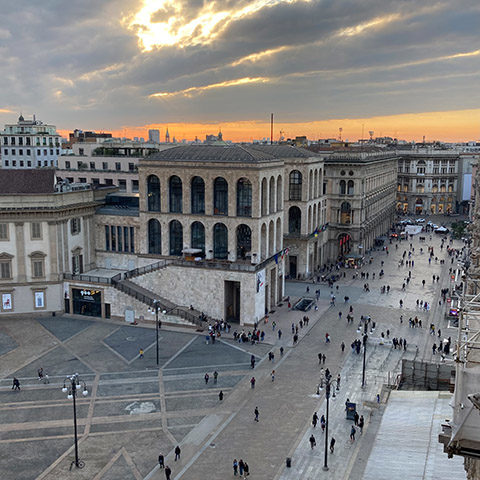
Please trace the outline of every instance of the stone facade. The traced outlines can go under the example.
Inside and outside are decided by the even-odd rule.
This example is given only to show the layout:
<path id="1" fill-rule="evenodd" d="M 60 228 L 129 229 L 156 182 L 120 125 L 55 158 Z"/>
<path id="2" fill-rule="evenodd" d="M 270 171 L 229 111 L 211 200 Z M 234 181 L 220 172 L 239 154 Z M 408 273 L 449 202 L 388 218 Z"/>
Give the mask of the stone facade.
<path id="1" fill-rule="evenodd" d="M 395 192 L 397 177 L 397 159 L 394 153 L 370 154 L 366 153 L 350 154 L 337 153 L 327 157 L 325 161 L 326 178 L 328 183 L 327 188 L 327 194 L 329 205 L 328 230 L 329 239 L 328 258 L 333 260 L 353 254 L 361 256 L 373 247 L 376 238 L 388 233 L 395 216 Z"/>
<path id="2" fill-rule="evenodd" d="M 398 151 L 397 211 L 403 213 L 410 213 L 420 215 L 456 213 L 459 199 L 459 175 L 461 159 L 459 153 L 436 151 L 410 151 L 406 152 Z"/>

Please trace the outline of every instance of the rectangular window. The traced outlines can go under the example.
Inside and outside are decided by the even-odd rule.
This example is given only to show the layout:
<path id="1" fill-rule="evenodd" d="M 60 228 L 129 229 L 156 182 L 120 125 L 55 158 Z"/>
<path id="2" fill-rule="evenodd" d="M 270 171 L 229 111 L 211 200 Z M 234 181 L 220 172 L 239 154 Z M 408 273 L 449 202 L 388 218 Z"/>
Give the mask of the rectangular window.
<path id="1" fill-rule="evenodd" d="M 26 155 L 29 156 L 31 156 L 31 150 L 29 149 L 26 150 Z"/>
<path id="2" fill-rule="evenodd" d="M 15 145 L 15 137 L 11 137 L 11 145 Z"/>
<path id="3" fill-rule="evenodd" d="M 31 145 L 31 142 L 30 137 L 27 137 L 26 140 L 26 145 L 29 146 Z"/>
<path id="4" fill-rule="evenodd" d="M 102 169 L 104 170 L 108 170 L 108 162 L 102 162 Z"/>
<path id="5" fill-rule="evenodd" d="M 70 169 L 71 168 L 71 164 L 70 161 L 65 161 L 65 167 L 66 169 Z"/>
<path id="6" fill-rule="evenodd" d="M 37 149 L 37 156 L 41 156 L 41 150 L 39 149 Z"/>
<path id="7" fill-rule="evenodd" d="M 119 179 L 119 191 L 121 191 L 125 192 L 127 190 L 126 181 L 127 180 Z"/>
<path id="8" fill-rule="evenodd" d="M 55 154 L 53 153 L 53 149 L 48 150 L 50 151 L 50 155 L 51 155 Z"/>
<path id="9" fill-rule="evenodd" d="M 139 181 L 137 180 L 132 180 L 131 183 L 132 192 L 135 193 L 139 192 Z"/>
<path id="10" fill-rule="evenodd" d="M 128 227 L 123 227 L 124 248 L 123 250 L 124 252 L 128 252 L 129 250 L 129 245 L 128 247 L 129 241 L 129 234 Z"/>
<path id="11" fill-rule="evenodd" d="M 11 269 L 11 260 L 0 260 L 0 279 L 10 279 L 12 278 Z"/>
<path id="12" fill-rule="evenodd" d="M 4 149 L 4 155 L 8 155 L 8 149 Z"/>
<path id="13" fill-rule="evenodd" d="M 22 160 L 18 163 L 20 163 L 20 167 L 24 167 L 24 161 Z"/>
<path id="14" fill-rule="evenodd" d="M 8 137 L 4 137 L 4 143 L 3 141 L 4 145 L 8 145 Z"/>
<path id="15" fill-rule="evenodd" d="M 105 184 L 108 185 L 113 185 L 113 180 L 111 179 L 105 179 Z"/>
<path id="16" fill-rule="evenodd" d="M 32 223 L 31 224 L 31 239 L 33 240 L 42 238 L 42 224 L 39 222 L 34 222 Z"/>
<path id="17" fill-rule="evenodd" d="M 119 162 L 115 162 L 115 169 L 118 171 L 122 170 L 121 169 L 121 163 Z"/>
<path id="18" fill-rule="evenodd" d="M 5 160 L 5 166 L 8 167 L 9 165 L 9 161 L 7 160 Z"/>
<path id="19" fill-rule="evenodd" d="M 324 182 L 323 185 L 323 195 L 326 195 L 327 187 L 327 182 Z"/>
<path id="20" fill-rule="evenodd" d="M 86 177 L 80 177 L 79 180 L 80 183 L 86 183 L 87 181 Z"/>
<path id="21" fill-rule="evenodd" d="M 33 278 L 43 278 L 44 276 L 44 260 L 42 259 L 34 259 L 36 260 L 32 260 L 32 274 Z"/>
<path id="22" fill-rule="evenodd" d="M 80 233 L 81 229 L 81 219 L 79 218 L 72 218 L 70 222 L 70 227 L 72 236 L 77 234 Z"/>
<path id="23" fill-rule="evenodd" d="M 67 179 L 69 182 L 70 183 L 74 183 L 74 178 L 72 177 L 67 177 Z"/>
<path id="24" fill-rule="evenodd" d="M 110 251 L 110 229 L 108 225 L 106 225 L 105 228 L 105 249 L 106 251 Z"/>
<path id="25" fill-rule="evenodd" d="M 79 148 L 79 155 L 82 155 L 83 157 L 84 153 L 84 149 L 83 148 Z"/>
<path id="26" fill-rule="evenodd" d="M 56 155 L 59 155 L 60 154 L 59 149 L 56 149 Z"/>
<path id="27" fill-rule="evenodd" d="M 116 228 L 115 226 L 111 226 L 110 231 L 111 229 L 111 251 L 116 251 Z"/>
<path id="28" fill-rule="evenodd" d="M 47 149 L 44 149 L 43 151 L 43 155 L 46 156 L 47 156 L 48 152 L 47 154 Z"/>
<path id="29" fill-rule="evenodd" d="M 95 170 L 96 166 L 95 168 L 95 162 L 90 162 L 90 168 L 91 170 Z"/>
<path id="30" fill-rule="evenodd" d="M 100 182 L 99 178 L 92 178 L 91 180 L 93 185 L 99 185 L 100 183 Z"/>
<path id="31" fill-rule="evenodd" d="M 19 149 L 19 155 L 22 156 L 23 156 L 23 149 Z"/>
<path id="32" fill-rule="evenodd" d="M 16 150 L 14 149 L 12 149 L 11 153 L 13 156 L 16 155 Z"/>
<path id="33" fill-rule="evenodd" d="M 7 223 L 0 223 L 0 240 L 9 240 L 8 229 L 9 224 Z"/>
<path id="34" fill-rule="evenodd" d="M 30 161 L 31 160 L 27 161 L 27 166 L 30 167 L 32 166 L 32 162 Z"/>
<path id="35" fill-rule="evenodd" d="M 133 172 L 135 170 L 135 166 L 134 163 L 130 163 L 128 164 L 129 168 L 129 171 Z"/>
<path id="36" fill-rule="evenodd" d="M 23 145 L 23 137 L 19 137 L 18 141 L 18 145 L 21 146 Z"/>
<path id="37" fill-rule="evenodd" d="M 117 247 L 117 251 L 121 252 L 122 250 L 122 228 L 121 226 L 117 226 Z"/>
<path id="38" fill-rule="evenodd" d="M 133 253 L 135 252 L 135 244 L 134 231 L 134 227 L 130 227 L 130 252 Z"/>
<path id="39" fill-rule="evenodd" d="M 16 162 L 14 159 L 12 162 L 12 166 L 15 167 L 16 166 Z"/>

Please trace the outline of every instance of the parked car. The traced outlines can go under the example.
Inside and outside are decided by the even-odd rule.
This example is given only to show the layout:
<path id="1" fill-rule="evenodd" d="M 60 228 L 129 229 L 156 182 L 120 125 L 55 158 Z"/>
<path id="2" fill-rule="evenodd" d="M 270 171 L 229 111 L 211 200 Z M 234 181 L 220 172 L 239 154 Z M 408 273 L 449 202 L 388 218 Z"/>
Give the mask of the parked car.
<path id="1" fill-rule="evenodd" d="M 425 223 L 425 219 L 424 218 L 420 218 L 416 220 L 416 223 Z"/>
<path id="2" fill-rule="evenodd" d="M 443 234 L 447 234 L 449 231 L 449 229 L 443 226 L 441 226 L 433 230 L 436 232 L 434 233 Z"/>

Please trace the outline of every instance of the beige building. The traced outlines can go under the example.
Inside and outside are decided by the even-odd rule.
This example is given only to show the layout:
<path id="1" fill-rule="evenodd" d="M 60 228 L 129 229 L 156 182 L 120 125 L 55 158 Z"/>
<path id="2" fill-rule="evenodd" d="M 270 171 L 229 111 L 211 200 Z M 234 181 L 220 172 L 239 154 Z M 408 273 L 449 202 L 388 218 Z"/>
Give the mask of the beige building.
<path id="1" fill-rule="evenodd" d="M 94 267 L 95 263 L 94 220 L 95 211 L 105 195 L 105 191 L 94 191 L 84 186 L 70 186 L 64 191 L 64 187 L 57 184 L 54 169 L 42 169 L 26 170 L 4 170 L 0 176 L 0 293 L 2 300 L 0 307 L 0 315 L 36 312 L 64 311 L 65 305 L 64 299 L 70 295 L 68 291 L 65 296 L 63 274 L 79 274 Z"/>
<path id="2" fill-rule="evenodd" d="M 457 213 L 457 203 L 462 195 L 459 191 L 459 181 L 461 158 L 459 153 L 454 152 L 422 149 L 424 150 L 398 151 L 397 212 L 412 213 L 418 215 Z"/>
<path id="3" fill-rule="evenodd" d="M 325 175 L 327 182 L 326 193 L 328 198 L 329 210 L 328 224 L 329 244 L 327 258 L 334 260 L 354 255 L 362 256 L 375 245 L 375 239 L 388 233 L 395 216 L 395 194 L 397 179 L 397 159 L 395 153 L 342 153 L 331 154 L 325 160 Z"/>

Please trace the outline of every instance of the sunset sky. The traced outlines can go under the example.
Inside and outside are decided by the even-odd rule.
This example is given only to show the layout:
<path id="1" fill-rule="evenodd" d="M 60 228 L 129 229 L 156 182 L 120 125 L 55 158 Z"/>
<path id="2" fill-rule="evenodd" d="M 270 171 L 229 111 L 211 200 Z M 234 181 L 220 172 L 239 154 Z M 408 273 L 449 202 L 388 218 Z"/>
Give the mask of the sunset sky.
<path id="1" fill-rule="evenodd" d="M 341 127 L 343 139 L 367 138 L 371 129 L 378 136 L 390 136 L 410 140 L 475 140 L 480 139 L 480 2 L 476 0 L 438 1 L 382 0 L 96 0 L 32 2 L 0 0 L 0 50 L 1 54 L 0 97 L 0 123 L 14 122 L 20 112 L 57 125 L 61 132 L 76 129 L 107 131 L 124 136 L 147 136 L 147 128 L 160 128 L 162 139 L 168 124 L 171 137 L 191 139 L 222 130 L 224 138 L 236 141 L 270 137 L 269 114 L 275 113 L 275 137 L 305 135 L 312 139 L 338 136 Z"/>

